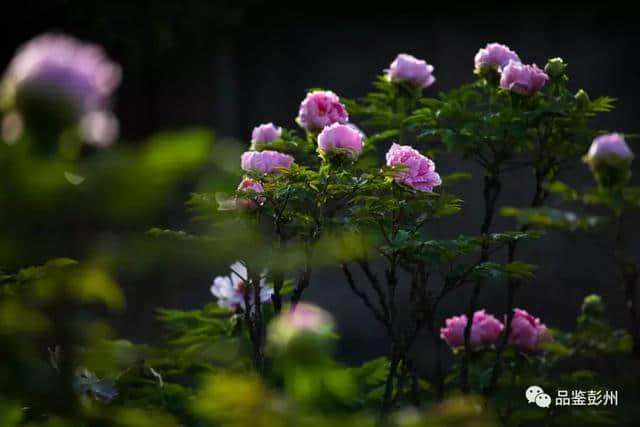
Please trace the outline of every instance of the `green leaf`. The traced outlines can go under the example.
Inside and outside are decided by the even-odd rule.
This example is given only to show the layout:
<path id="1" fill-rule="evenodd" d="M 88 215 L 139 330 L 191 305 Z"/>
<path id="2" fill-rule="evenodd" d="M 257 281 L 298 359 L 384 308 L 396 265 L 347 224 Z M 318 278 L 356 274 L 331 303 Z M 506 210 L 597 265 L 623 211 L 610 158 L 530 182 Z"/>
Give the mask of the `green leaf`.
<path id="1" fill-rule="evenodd" d="M 505 270 L 509 277 L 520 279 L 529 278 L 534 276 L 534 273 L 537 268 L 536 265 L 526 263 L 522 261 L 514 261 L 505 265 Z"/>

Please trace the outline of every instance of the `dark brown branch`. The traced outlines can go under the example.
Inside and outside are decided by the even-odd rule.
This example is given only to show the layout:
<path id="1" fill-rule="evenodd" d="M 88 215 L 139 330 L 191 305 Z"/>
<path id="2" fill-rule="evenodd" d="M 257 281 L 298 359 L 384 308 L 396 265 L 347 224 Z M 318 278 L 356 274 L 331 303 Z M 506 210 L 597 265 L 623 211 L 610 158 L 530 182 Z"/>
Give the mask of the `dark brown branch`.
<path id="1" fill-rule="evenodd" d="M 389 321 L 373 304 L 368 297 L 365 292 L 361 291 L 357 286 L 354 280 L 351 272 L 345 263 L 342 263 L 341 266 L 343 272 L 350 287 L 355 294 L 362 300 L 366 307 L 370 309 L 374 316 L 385 328 L 390 329 Z"/>
<path id="2" fill-rule="evenodd" d="M 469 382 L 469 367 L 471 355 L 471 349 L 470 340 L 473 317 L 483 282 L 483 278 L 478 278 L 475 283 L 466 313 L 467 321 L 464 332 L 464 352 L 461 365 L 461 388 L 464 393 L 469 393 L 470 389 Z M 501 183 L 498 175 L 492 172 L 485 176 L 485 183 L 483 193 L 485 212 L 484 219 L 480 231 L 481 235 L 485 236 L 488 232 L 493 220 L 495 213 L 496 203 L 501 190 Z M 480 261 L 485 263 L 489 257 L 489 248 L 487 243 L 482 243 Z"/>

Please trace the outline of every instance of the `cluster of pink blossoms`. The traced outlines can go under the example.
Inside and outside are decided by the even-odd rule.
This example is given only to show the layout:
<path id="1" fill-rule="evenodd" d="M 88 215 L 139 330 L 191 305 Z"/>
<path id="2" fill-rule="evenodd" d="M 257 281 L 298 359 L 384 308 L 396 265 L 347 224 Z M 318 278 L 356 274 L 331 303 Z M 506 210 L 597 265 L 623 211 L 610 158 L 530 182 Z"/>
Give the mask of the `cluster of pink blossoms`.
<path id="1" fill-rule="evenodd" d="M 511 324 L 511 331 L 507 341 L 524 353 L 532 355 L 541 354 L 543 344 L 551 339 L 547 328 L 539 319 L 534 317 L 524 310 L 515 308 Z M 483 310 L 479 310 L 474 313 L 470 334 L 470 344 L 473 350 L 477 350 L 495 345 L 504 328 L 503 323 Z M 440 329 L 440 336 L 451 348 L 460 348 L 464 346 L 464 333 L 467 323 L 467 316 L 463 314 L 445 320 L 445 327 Z"/>
<path id="2" fill-rule="evenodd" d="M 355 162 L 362 152 L 365 138 L 362 132 L 354 125 L 350 123 L 347 110 L 335 93 L 328 91 L 314 91 L 309 93 L 301 103 L 296 121 L 304 130 L 317 138 L 317 151 L 325 159 L 334 156 L 342 156 Z M 272 123 L 266 123 L 255 127 L 251 135 L 251 150 L 241 154 L 241 169 L 258 175 L 278 174 L 284 169 L 289 169 L 296 160 L 290 155 L 270 149 L 271 144 L 282 138 L 282 128 L 276 126 Z M 398 167 L 395 179 L 396 183 L 418 191 L 429 192 L 442 183 L 440 177 L 435 170 L 434 162 L 411 147 L 393 143 L 386 156 L 388 167 Z M 390 81 L 409 84 L 421 88 L 429 87 L 435 80 L 432 74 L 433 68 L 424 61 L 405 54 L 399 54 L 386 73 Z M 247 280 L 233 272 L 229 277 L 217 277 L 211 289 L 213 295 L 217 297 L 220 305 L 237 311 L 245 309 L 242 294 L 243 283 Z M 231 200 L 220 200 L 220 209 L 256 209 L 264 203 L 265 198 L 259 194 L 264 192 L 264 186 L 259 179 L 245 176 L 237 188 L 237 192 L 244 195 Z M 246 276 L 246 268 L 237 262 L 233 267 L 242 270 Z M 263 295 L 268 299 L 268 289 Z"/>
<path id="3" fill-rule="evenodd" d="M 324 158 L 335 156 L 343 156 L 354 161 L 362 154 L 365 137 L 357 127 L 349 122 L 348 112 L 336 94 L 330 91 L 314 91 L 308 93 L 300 105 L 296 121 L 303 129 L 316 137 L 318 153 Z M 276 174 L 282 169 L 289 169 L 295 160 L 292 156 L 269 149 L 269 145 L 282 138 L 282 128 L 276 126 L 272 123 L 266 123 L 255 127 L 252 132 L 251 149 L 241 155 L 241 168 L 246 171 L 262 174 Z M 386 156 L 388 166 L 403 166 L 394 179 L 397 183 L 418 191 L 429 192 L 442 183 L 439 174 L 435 172 L 435 163 L 411 147 L 393 144 Z M 432 74 L 434 67 L 407 54 L 399 54 L 386 72 L 390 81 L 406 83 L 421 88 L 429 87 L 435 80 Z M 263 193 L 264 189 L 261 182 L 249 177 L 244 177 L 237 190 L 241 192 Z M 264 203 L 264 198 L 253 195 L 253 197 L 241 198 L 232 203 L 233 207 L 253 209 Z"/>
<path id="4" fill-rule="evenodd" d="M 542 90 L 549 78 L 548 75 L 535 64 L 530 65 L 522 64 L 517 54 L 506 46 L 498 43 L 489 43 L 486 47 L 479 50 L 475 57 L 475 72 L 479 74 L 489 71 L 497 71 L 500 75 L 500 88 L 507 90 L 523 95 L 532 95 Z"/>

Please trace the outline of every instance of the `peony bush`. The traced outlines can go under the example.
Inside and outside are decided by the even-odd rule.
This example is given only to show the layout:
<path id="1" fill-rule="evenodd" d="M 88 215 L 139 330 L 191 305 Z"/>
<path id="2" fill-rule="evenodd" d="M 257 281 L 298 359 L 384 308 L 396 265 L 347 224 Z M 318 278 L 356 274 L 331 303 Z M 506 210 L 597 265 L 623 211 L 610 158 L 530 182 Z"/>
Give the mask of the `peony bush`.
<path id="1" fill-rule="evenodd" d="M 307 93 L 294 120 L 300 129 L 277 127 L 271 122 L 255 127 L 229 173 L 229 158 L 220 158 L 215 167 L 221 183 L 210 191 L 195 193 L 188 203 L 199 224 L 186 231 L 151 229 L 145 238 L 198 253 L 207 262 L 229 265 L 210 285 L 210 299 L 194 310 L 160 309 L 158 316 L 167 333 L 161 343 L 137 344 L 113 338 L 101 322 L 85 330 L 86 305 L 98 303 L 112 309 L 123 305 L 123 296 L 108 274 L 88 260 L 61 260 L 11 272 L 0 277 L 0 343 L 6 362 L 2 372 L 13 382 L 0 392 L 0 419 L 7 425 L 208 425 L 332 425 L 343 421 L 358 425 L 509 425 L 629 423 L 638 415 L 609 408 L 547 408 L 530 406 L 524 393 L 531 384 L 548 390 L 590 388 L 606 383 L 607 371 L 580 368 L 606 356 L 637 367 L 640 339 L 636 292 L 640 266 L 624 244 L 623 217 L 640 207 L 640 190 L 630 185 L 633 152 L 621 133 L 603 133 L 592 124 L 595 116 L 613 109 L 611 97 L 591 98 L 568 87 L 568 66 L 561 58 L 551 58 L 543 69 L 525 63 L 506 45 L 491 42 L 468 59 L 474 81 L 435 95 L 434 66 L 409 54 L 401 54 L 376 78 L 371 92 L 358 99 L 347 99 L 325 89 Z M 84 166 L 88 161 L 77 148 L 69 151 L 68 134 L 81 143 L 87 122 L 108 113 L 109 100 L 120 79 L 120 69 L 97 47 L 65 36 L 44 35 L 21 47 L 5 73 L 2 86 L 3 140 L 26 149 L 18 154 L 1 152 L 3 165 L 34 158 L 51 168 L 51 180 L 68 182 L 82 189 L 84 177 L 68 171 L 85 170 L 92 183 L 101 177 Z M 543 286 L 519 249 L 522 243 L 541 245 L 544 232 L 609 232 L 613 226 L 617 243 L 608 250 L 620 275 L 630 321 L 627 329 L 615 329 L 608 323 L 604 301 L 597 295 L 586 296 L 574 332 L 555 329 L 550 321 L 533 316 L 517 292 L 524 286 Z M 309 286 L 322 288 L 320 270 L 338 274 L 354 300 L 368 311 L 362 327 L 383 329 L 388 347 L 381 356 L 358 365 L 348 364 L 336 350 L 342 346 L 334 310 L 304 301 Z M 531 178 L 518 187 L 531 200 L 527 206 L 501 207 L 503 183 L 519 170 Z M 559 180 L 582 159 L 591 168 L 597 187 L 581 194 Z M 470 178 L 482 182 L 482 206 L 464 205 L 459 193 L 461 183 Z M 462 234 L 450 227 L 463 208 L 471 210 L 481 223 L 476 233 Z M 474 178 L 439 161 L 450 156 L 477 163 L 482 173 Z M 479 303 L 489 285 L 505 296 L 500 310 L 491 312 Z M 551 204 L 559 202 L 601 208 L 597 215 L 565 211 Z M 62 201 L 76 190 L 43 186 L 39 194 L 51 193 Z M 513 220 L 509 229 L 495 229 L 498 213 Z M 74 113 L 61 118 L 50 111 L 59 102 Z M 40 343 L 52 337 L 56 339 L 42 358 Z M 18 385 L 30 369 L 37 381 Z M 51 124 L 42 142 L 42 116 Z M 105 140 L 96 129 L 87 142 Z M 40 143 L 50 147 L 46 154 L 36 149 Z M 17 181 L 7 168 L 8 182 Z M 55 385 L 37 388 L 34 382 Z"/>

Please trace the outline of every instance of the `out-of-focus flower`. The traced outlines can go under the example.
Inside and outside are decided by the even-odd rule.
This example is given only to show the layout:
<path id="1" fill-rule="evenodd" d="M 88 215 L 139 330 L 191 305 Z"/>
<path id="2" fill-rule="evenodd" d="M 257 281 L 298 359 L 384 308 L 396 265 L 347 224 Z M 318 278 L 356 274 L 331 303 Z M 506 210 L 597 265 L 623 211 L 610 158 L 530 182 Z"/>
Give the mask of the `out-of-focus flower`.
<path id="1" fill-rule="evenodd" d="M 325 127 L 337 123 L 347 124 L 349 118 L 345 106 L 340 101 L 338 96 L 334 93 L 330 91 L 314 91 L 307 94 L 307 95 L 300 105 L 299 112 L 296 122 L 304 129 L 308 131 L 315 132 L 321 131 Z"/>
<path id="2" fill-rule="evenodd" d="M 585 162 L 590 164 L 603 163 L 616 163 L 621 161 L 626 162 L 631 161 L 635 156 L 627 144 L 622 134 L 612 133 L 600 136 L 594 139 L 587 154 L 584 158 Z"/>
<path id="3" fill-rule="evenodd" d="M 265 150 L 263 151 L 248 151 L 242 154 L 241 159 L 241 166 L 242 170 L 259 172 L 265 174 L 278 172 L 278 168 L 282 168 L 289 169 L 294 161 L 292 156 L 271 150 Z"/>
<path id="4" fill-rule="evenodd" d="M 213 284 L 210 289 L 212 294 L 218 299 L 218 305 L 238 312 L 246 310 L 245 297 L 248 299 L 251 310 L 255 309 L 255 299 L 254 290 L 248 285 L 249 281 L 247 268 L 243 262 L 238 261 L 230 266 L 230 272 L 229 276 L 219 276 L 215 278 Z M 259 296 L 260 302 L 266 302 L 270 301 L 274 290 L 266 286 L 266 273 L 262 273 L 260 279 L 259 288 Z"/>
<path id="5" fill-rule="evenodd" d="M 363 135 L 356 129 L 348 125 L 335 123 L 332 125 L 324 128 L 322 132 L 318 136 L 318 150 L 322 155 L 339 154 L 344 154 L 353 159 L 355 159 L 361 154 L 363 145 Z"/>
<path id="6" fill-rule="evenodd" d="M 260 182 L 249 177 L 244 177 L 237 189 L 238 191 L 245 192 L 261 193 L 264 192 L 263 186 Z M 254 209 L 264 203 L 264 197 L 256 196 L 254 195 L 253 197 L 241 198 L 237 198 L 235 202 L 236 207 L 248 209 Z"/>
<path id="7" fill-rule="evenodd" d="M 599 188 L 611 197 L 610 201 L 618 206 L 621 202 L 621 190 L 631 177 L 631 163 L 634 157 L 633 153 L 625 141 L 622 134 L 613 133 L 600 136 L 595 138 L 587 154 L 583 157 L 583 161 L 588 164 L 598 184 Z"/>
<path id="8" fill-rule="evenodd" d="M 85 114 L 80 123 L 80 133 L 84 140 L 90 144 L 100 147 L 107 147 L 114 143 L 118 136 L 119 130 L 119 124 L 117 118 L 109 111 L 95 111 Z"/>
<path id="9" fill-rule="evenodd" d="M 515 307 L 511 327 L 511 332 L 508 339 L 509 344 L 514 346 L 524 353 L 535 355 L 540 353 L 542 349 L 541 345 L 546 342 L 552 339 L 547 328 L 541 321 L 530 314 L 526 311 Z"/>
<path id="10" fill-rule="evenodd" d="M 22 135 L 24 130 L 24 123 L 21 115 L 15 111 L 6 115 L 2 120 L 2 138 L 6 143 L 10 145 L 15 144 Z"/>
<path id="11" fill-rule="evenodd" d="M 432 85 L 436 79 L 432 74 L 434 70 L 433 66 L 426 63 L 426 61 L 418 59 L 408 54 L 399 54 L 386 71 L 390 81 L 399 82 L 405 82 L 420 88 L 426 88 Z"/>
<path id="12" fill-rule="evenodd" d="M 307 339 L 304 344 L 310 345 L 312 341 L 319 339 L 321 341 L 333 335 L 334 323 L 332 316 L 324 310 L 314 305 L 305 303 L 300 303 L 296 305 L 294 310 L 287 310 L 280 314 L 271 324 L 269 330 L 269 337 L 270 345 L 280 349 L 287 347 L 291 342 L 297 338 Z"/>
<path id="13" fill-rule="evenodd" d="M 67 110 L 76 121 L 89 112 L 104 110 L 108 107 L 112 93 L 119 83 L 121 75 L 120 67 L 109 59 L 99 46 L 82 42 L 68 36 L 53 34 L 44 34 L 33 39 L 21 47 L 7 68 L 3 81 L 3 87 L 9 93 L 8 97 L 19 110 L 31 103 L 50 102 Z"/>
<path id="14" fill-rule="evenodd" d="M 471 325 L 470 346 L 474 349 L 493 345 L 504 328 L 503 324 L 492 315 L 486 313 L 485 310 L 479 310 L 474 313 L 472 327 Z M 440 337 L 452 348 L 464 347 L 464 333 L 467 323 L 467 316 L 463 314 L 445 320 L 446 327 L 440 329 Z"/>
<path id="15" fill-rule="evenodd" d="M 605 307 L 603 303 L 602 299 L 599 295 L 595 294 L 590 294 L 584 298 L 583 303 L 581 309 L 583 314 L 585 314 L 596 317 L 602 316 L 605 312 Z"/>
<path id="16" fill-rule="evenodd" d="M 479 49 L 474 59 L 475 69 L 475 73 L 479 74 L 487 70 L 494 70 L 500 72 L 511 60 L 517 63 L 521 62 L 517 54 L 508 47 L 508 46 L 497 43 L 488 43 L 485 48 Z"/>
<path id="17" fill-rule="evenodd" d="M 500 87 L 507 90 L 523 95 L 532 95 L 542 90 L 545 85 L 548 78 L 547 74 L 535 65 L 527 65 L 517 62 L 511 61 L 503 68 L 500 83 Z"/>
<path id="18" fill-rule="evenodd" d="M 273 123 L 267 123 L 254 127 L 252 133 L 252 137 L 251 142 L 254 144 L 267 144 L 272 142 L 280 138 L 282 134 L 282 130 L 280 127 L 276 127 Z"/>
<path id="19" fill-rule="evenodd" d="M 400 165 L 405 166 L 403 170 L 397 171 L 395 178 L 396 182 L 410 187 L 416 190 L 424 192 L 431 192 L 435 186 L 441 185 L 441 179 L 439 175 L 435 170 L 435 165 L 433 161 L 421 154 L 416 150 L 409 146 L 402 146 L 394 143 L 386 154 L 386 164 L 391 167 Z"/>
<path id="20" fill-rule="evenodd" d="M 106 404 L 111 403 L 119 394 L 113 383 L 105 379 L 98 378 L 94 373 L 83 367 L 79 367 L 75 371 L 72 383 L 73 388 L 79 397 L 82 404 L 87 406 L 91 405 L 91 399 Z"/>

